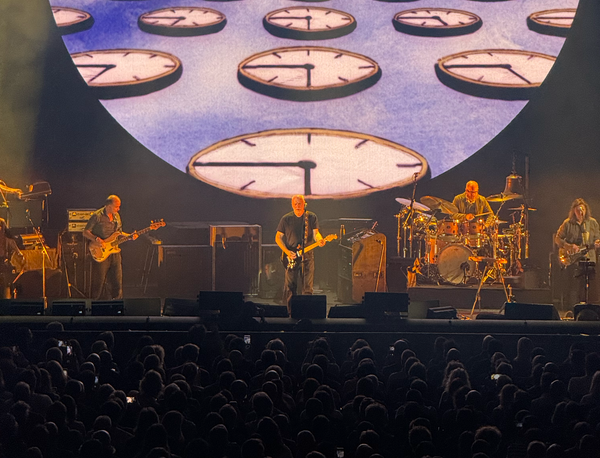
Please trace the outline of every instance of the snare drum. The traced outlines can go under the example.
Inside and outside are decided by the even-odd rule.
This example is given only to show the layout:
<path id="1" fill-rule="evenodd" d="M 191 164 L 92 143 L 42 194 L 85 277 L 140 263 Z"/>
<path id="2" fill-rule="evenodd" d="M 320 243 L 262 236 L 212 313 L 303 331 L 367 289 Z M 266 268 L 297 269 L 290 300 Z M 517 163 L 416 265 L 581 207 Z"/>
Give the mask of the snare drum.
<path id="1" fill-rule="evenodd" d="M 450 244 L 442 248 L 438 256 L 438 260 L 437 265 L 440 276 L 446 281 L 452 284 L 459 284 L 464 281 L 469 277 L 474 276 L 476 271 L 476 263 L 468 258 L 473 257 L 473 252 L 468 247 L 461 244 Z"/>
<path id="2" fill-rule="evenodd" d="M 449 242 L 457 242 L 460 240 L 459 233 L 460 235 L 459 227 L 459 223 L 455 221 L 438 221 L 437 227 L 438 229 L 438 239 L 442 241 Z"/>

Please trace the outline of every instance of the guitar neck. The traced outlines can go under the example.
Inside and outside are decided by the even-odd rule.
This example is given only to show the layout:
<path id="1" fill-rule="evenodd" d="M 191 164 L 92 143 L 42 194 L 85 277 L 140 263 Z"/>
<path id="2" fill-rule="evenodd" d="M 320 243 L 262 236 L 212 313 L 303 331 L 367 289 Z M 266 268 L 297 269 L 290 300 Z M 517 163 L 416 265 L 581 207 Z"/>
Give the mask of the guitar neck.
<path id="1" fill-rule="evenodd" d="M 320 245 L 318 244 L 320 243 L 316 242 L 312 244 L 306 247 L 305 247 L 304 251 L 300 250 L 297 252 L 301 254 L 301 255 L 306 253 L 314 249 Z"/>

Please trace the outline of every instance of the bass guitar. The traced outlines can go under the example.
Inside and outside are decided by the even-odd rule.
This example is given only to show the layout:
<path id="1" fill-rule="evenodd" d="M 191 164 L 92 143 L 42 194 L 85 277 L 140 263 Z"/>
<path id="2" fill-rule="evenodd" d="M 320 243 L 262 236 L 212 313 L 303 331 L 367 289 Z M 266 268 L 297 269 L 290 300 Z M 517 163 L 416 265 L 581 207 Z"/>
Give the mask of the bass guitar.
<path id="1" fill-rule="evenodd" d="M 97 242 L 89 242 L 89 251 L 94 261 L 98 262 L 102 262 L 107 259 L 110 255 L 121 251 L 119 245 L 124 242 L 133 239 L 134 234 L 141 235 L 149 231 L 159 229 L 167 224 L 162 220 L 155 222 L 153 221 L 151 225 L 141 230 L 135 232 L 127 236 L 124 235 L 120 232 L 116 232 L 104 240 L 104 246 Z"/>
<path id="2" fill-rule="evenodd" d="M 594 248 L 594 246 L 589 246 L 583 245 L 576 250 L 565 248 L 560 248 L 558 254 L 559 261 L 562 267 L 567 267 L 577 262 L 587 255 L 590 250 Z"/>
<path id="3" fill-rule="evenodd" d="M 303 254 L 308 252 L 320 246 L 318 241 L 306 247 L 303 252 L 299 246 L 295 252 L 296 258 L 292 259 L 283 252 L 282 253 L 282 262 L 284 266 L 287 270 L 294 270 L 300 267 L 302 259 Z M 336 234 L 330 234 L 324 238 L 325 242 L 329 242 L 338 238 Z"/>

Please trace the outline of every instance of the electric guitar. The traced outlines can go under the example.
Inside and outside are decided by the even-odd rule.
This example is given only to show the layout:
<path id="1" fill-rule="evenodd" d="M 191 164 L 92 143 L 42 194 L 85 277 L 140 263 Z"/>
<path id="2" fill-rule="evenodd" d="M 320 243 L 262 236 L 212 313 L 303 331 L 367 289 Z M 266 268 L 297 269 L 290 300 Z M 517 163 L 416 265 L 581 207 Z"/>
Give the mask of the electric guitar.
<path id="1" fill-rule="evenodd" d="M 89 243 L 89 250 L 92 257 L 96 262 L 102 262 L 107 259 L 110 255 L 121 251 L 119 245 L 124 242 L 133 239 L 134 234 L 141 235 L 149 231 L 159 229 L 167 224 L 161 219 L 160 221 L 154 222 L 148 227 L 133 233 L 125 237 L 121 232 L 115 232 L 106 239 L 104 241 L 104 247 L 99 243 L 94 241 Z"/>
<path id="2" fill-rule="evenodd" d="M 287 270 L 294 270 L 300 267 L 302 259 L 303 254 L 308 252 L 320 246 L 318 241 L 306 247 L 303 252 L 298 245 L 298 248 L 296 252 L 296 258 L 292 259 L 283 252 L 282 253 L 282 262 L 284 266 Z M 324 238 L 325 242 L 329 242 L 338 238 L 337 234 L 330 234 Z"/>
<path id="3" fill-rule="evenodd" d="M 571 265 L 577 262 L 585 256 L 594 246 L 590 246 L 582 245 L 575 251 L 572 249 L 564 248 L 560 248 L 558 255 L 559 260 L 562 267 L 566 267 Z"/>

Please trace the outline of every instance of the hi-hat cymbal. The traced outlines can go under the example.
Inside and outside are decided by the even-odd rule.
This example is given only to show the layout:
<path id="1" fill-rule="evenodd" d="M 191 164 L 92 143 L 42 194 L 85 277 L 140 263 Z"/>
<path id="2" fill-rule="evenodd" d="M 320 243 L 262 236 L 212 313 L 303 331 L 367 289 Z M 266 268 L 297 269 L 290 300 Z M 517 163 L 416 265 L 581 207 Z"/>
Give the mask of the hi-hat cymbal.
<path id="1" fill-rule="evenodd" d="M 433 210 L 439 210 L 447 214 L 453 214 L 459 212 L 456 206 L 450 202 L 440 198 L 431 196 L 424 196 L 419 200 Z"/>
<path id="2" fill-rule="evenodd" d="M 520 205 L 519 207 L 508 208 L 508 210 L 518 210 L 523 211 L 525 209 L 524 205 Z M 532 207 L 527 207 L 527 210 L 530 211 L 537 211 L 537 209 Z"/>
<path id="3" fill-rule="evenodd" d="M 489 202 L 505 202 L 511 200 L 522 198 L 522 195 L 518 194 L 511 193 L 509 194 L 500 193 L 500 194 L 491 195 L 485 199 Z"/>
<path id="4" fill-rule="evenodd" d="M 429 207 L 423 204 L 416 201 L 414 202 L 413 203 L 413 209 L 424 212 L 430 211 Z M 410 207 L 411 201 L 410 199 L 402 198 L 400 197 L 395 199 L 398 203 L 407 207 Z"/>

